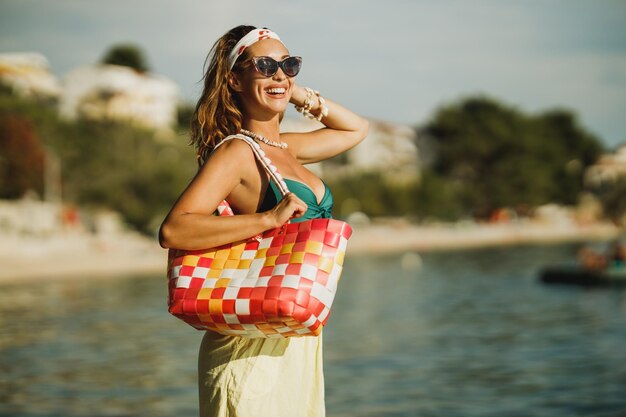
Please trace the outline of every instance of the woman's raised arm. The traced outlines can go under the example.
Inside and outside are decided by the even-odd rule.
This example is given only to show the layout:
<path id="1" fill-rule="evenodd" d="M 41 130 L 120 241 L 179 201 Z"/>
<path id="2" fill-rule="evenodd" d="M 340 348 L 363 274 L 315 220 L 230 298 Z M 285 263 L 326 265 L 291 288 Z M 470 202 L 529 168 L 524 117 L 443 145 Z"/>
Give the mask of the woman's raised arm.
<path id="1" fill-rule="evenodd" d="M 301 133 L 285 133 L 281 135 L 281 139 L 289 144 L 289 149 L 297 160 L 304 164 L 316 162 L 333 157 L 357 145 L 366 137 L 369 127 L 369 121 L 330 99 L 324 97 L 325 103 L 328 109 L 328 115 L 320 120 L 326 127 L 311 132 Z M 298 106 L 302 106 L 307 96 L 306 89 L 295 85 L 290 102 Z M 314 103 L 311 110 L 312 115 L 319 115 L 321 107 L 317 97 L 313 96 Z"/>

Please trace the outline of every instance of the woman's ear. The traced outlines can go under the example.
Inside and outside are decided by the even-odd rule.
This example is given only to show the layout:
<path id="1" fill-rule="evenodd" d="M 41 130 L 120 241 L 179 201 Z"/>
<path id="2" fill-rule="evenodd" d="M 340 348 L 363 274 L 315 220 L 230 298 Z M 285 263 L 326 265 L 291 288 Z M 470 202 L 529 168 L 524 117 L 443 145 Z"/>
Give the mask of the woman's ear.
<path id="1" fill-rule="evenodd" d="M 232 72 L 230 72 L 228 76 L 228 82 L 229 86 L 233 91 L 237 92 L 241 92 L 242 90 L 241 82 L 240 81 L 236 74 Z"/>

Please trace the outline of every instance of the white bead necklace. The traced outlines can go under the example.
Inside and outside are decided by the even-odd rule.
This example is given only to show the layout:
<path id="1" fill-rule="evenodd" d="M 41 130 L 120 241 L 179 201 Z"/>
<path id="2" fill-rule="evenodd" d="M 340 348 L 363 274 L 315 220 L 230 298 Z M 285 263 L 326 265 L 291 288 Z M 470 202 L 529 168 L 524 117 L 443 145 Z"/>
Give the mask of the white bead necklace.
<path id="1" fill-rule="evenodd" d="M 249 136 L 256 140 L 260 141 L 268 145 L 284 149 L 288 148 L 288 144 L 284 142 L 277 142 L 266 138 L 253 132 L 244 129 L 240 129 L 240 132 L 247 136 Z"/>

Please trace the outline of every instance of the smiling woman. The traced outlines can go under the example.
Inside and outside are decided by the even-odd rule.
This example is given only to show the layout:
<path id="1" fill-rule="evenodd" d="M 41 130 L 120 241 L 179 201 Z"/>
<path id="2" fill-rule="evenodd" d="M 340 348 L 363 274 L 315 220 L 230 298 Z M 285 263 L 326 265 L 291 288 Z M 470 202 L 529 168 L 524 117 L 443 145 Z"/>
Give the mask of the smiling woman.
<path id="1" fill-rule="evenodd" d="M 200 167 L 197 174 L 174 205 L 161 226 L 160 239 L 162 247 L 186 250 L 200 250 L 243 240 L 291 222 L 331 217 L 333 202 L 331 191 L 323 181 L 306 168 L 304 164 L 330 158 L 355 146 L 365 138 L 368 128 L 367 121 L 339 104 L 321 97 L 317 91 L 296 85 L 295 78 L 303 62 L 302 58 L 292 55 L 275 32 L 250 26 L 237 26 L 224 35 L 212 47 L 210 63 L 204 78 L 204 88 L 192 119 L 192 141 L 196 148 Z M 279 338 L 249 338 L 206 331 L 199 352 L 199 381 L 200 412 L 201 416 L 272 416 L 305 417 L 325 415 L 322 351 L 322 332 L 318 336 Z M 280 120 L 290 102 L 306 116 L 320 120 L 326 127 L 308 133 L 280 133 Z M 250 144 L 242 140 L 230 140 L 235 133 L 243 134 L 256 141 L 266 156 L 278 169 L 291 191 L 284 196 L 273 179 L 256 160 Z M 225 199 L 235 215 L 214 216 L 217 207 Z"/>

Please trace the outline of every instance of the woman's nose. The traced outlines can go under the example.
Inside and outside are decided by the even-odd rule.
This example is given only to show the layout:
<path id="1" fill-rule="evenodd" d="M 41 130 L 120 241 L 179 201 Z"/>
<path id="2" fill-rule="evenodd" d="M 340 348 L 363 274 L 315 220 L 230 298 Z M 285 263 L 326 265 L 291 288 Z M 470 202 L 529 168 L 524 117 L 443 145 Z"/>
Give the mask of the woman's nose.
<path id="1" fill-rule="evenodd" d="M 272 78 L 277 81 L 281 81 L 287 78 L 283 71 L 280 65 L 277 71 Z"/>

